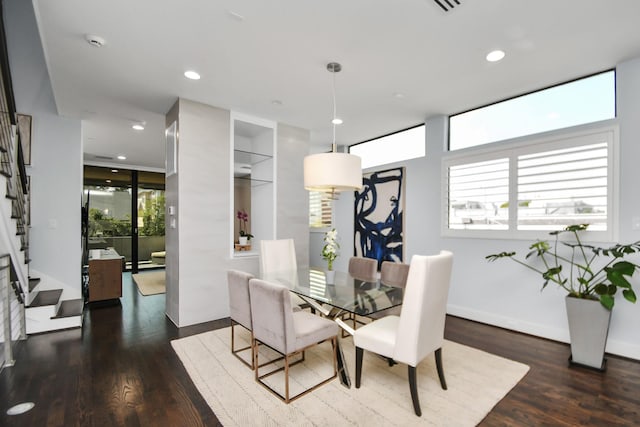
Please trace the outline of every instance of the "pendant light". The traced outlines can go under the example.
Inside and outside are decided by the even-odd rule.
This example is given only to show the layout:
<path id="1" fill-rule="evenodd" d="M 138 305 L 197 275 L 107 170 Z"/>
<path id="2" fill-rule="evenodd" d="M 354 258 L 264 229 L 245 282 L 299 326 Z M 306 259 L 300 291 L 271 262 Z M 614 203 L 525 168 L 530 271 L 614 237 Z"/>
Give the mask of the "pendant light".
<path id="1" fill-rule="evenodd" d="M 329 192 L 333 196 L 338 192 L 359 190 L 362 186 L 362 179 L 361 158 L 351 154 L 337 152 L 336 137 L 336 125 L 343 122 L 336 116 L 335 73 L 342 71 L 339 63 L 332 62 L 327 65 L 327 70 L 333 74 L 333 117 L 332 121 L 333 129 L 333 134 L 332 151 L 328 153 L 322 153 L 310 155 L 304 158 L 304 185 L 306 190 L 313 191 Z"/>

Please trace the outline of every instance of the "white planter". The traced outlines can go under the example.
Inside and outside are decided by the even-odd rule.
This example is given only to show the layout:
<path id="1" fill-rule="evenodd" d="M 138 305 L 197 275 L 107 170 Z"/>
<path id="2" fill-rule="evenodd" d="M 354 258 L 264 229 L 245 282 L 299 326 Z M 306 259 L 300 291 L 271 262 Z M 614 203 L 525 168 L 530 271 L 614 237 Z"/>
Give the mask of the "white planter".
<path id="1" fill-rule="evenodd" d="M 604 370 L 606 366 L 606 360 L 604 357 L 609 326 L 611 315 L 611 311 L 603 307 L 599 301 L 595 300 L 582 299 L 566 296 L 566 303 L 567 315 L 569 327 L 571 346 L 571 354 L 570 363 L 580 365 L 600 370 Z"/>
<path id="2" fill-rule="evenodd" d="M 333 270 L 326 270 L 325 273 L 326 284 L 334 284 L 335 282 L 335 271 Z"/>
<path id="3" fill-rule="evenodd" d="M 243 246 L 248 244 L 248 238 L 245 236 L 240 236 L 239 239 L 239 245 Z"/>

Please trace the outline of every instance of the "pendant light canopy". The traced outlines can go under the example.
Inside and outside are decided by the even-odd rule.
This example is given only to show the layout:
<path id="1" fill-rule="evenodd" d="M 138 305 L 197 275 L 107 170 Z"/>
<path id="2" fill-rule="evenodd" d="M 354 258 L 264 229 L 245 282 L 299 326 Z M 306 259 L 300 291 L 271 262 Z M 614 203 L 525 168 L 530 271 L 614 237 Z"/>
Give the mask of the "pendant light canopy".
<path id="1" fill-rule="evenodd" d="M 332 151 L 329 153 L 323 153 L 306 156 L 304 160 L 304 185 L 306 190 L 313 191 L 322 191 L 329 192 L 333 194 L 337 192 L 359 190 L 362 186 L 362 176 L 361 161 L 360 157 L 346 153 L 338 153 L 335 138 L 336 125 L 343 122 L 336 115 L 335 78 L 335 73 L 341 71 L 341 65 L 337 63 L 333 62 L 327 65 L 327 70 L 333 74 L 333 117 L 332 121 L 333 127 L 333 134 Z"/>

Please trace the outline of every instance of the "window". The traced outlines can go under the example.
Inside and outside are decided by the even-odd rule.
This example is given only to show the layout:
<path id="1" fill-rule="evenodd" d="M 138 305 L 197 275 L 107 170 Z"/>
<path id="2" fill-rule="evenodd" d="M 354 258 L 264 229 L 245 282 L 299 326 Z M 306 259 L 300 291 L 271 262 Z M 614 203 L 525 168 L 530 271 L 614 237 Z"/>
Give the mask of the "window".
<path id="1" fill-rule="evenodd" d="M 613 238 L 614 177 L 615 149 L 617 145 L 617 127 L 610 123 L 602 126 L 584 126 L 579 130 L 557 132 L 553 135 L 532 137 L 517 143 L 507 143 L 472 154 L 451 155 L 444 159 L 443 172 L 447 190 L 445 196 L 444 232 L 449 235 L 487 237 L 515 237 L 530 237 L 527 233 L 539 236 L 540 230 L 558 230 L 572 224 L 588 223 L 593 238 L 603 238 L 609 240 Z"/>
<path id="2" fill-rule="evenodd" d="M 309 191 L 309 226 L 312 228 L 328 228 L 332 226 L 332 201 L 328 193 L 323 192 Z"/>
<path id="3" fill-rule="evenodd" d="M 364 169 L 425 156 L 425 125 L 423 124 L 412 128 L 350 146 L 349 152 L 362 158 L 362 168 Z"/>
<path id="4" fill-rule="evenodd" d="M 481 229 L 504 230 L 508 229 L 508 210 L 502 208 L 509 195 L 509 158 L 497 158 L 490 160 L 472 163 L 465 163 L 449 166 L 449 175 L 448 227 L 452 229 Z"/>
<path id="5" fill-rule="evenodd" d="M 615 118 L 615 70 L 602 73 L 486 106 L 463 113 L 451 116 L 449 120 L 449 147 L 451 151 L 508 139 Z"/>

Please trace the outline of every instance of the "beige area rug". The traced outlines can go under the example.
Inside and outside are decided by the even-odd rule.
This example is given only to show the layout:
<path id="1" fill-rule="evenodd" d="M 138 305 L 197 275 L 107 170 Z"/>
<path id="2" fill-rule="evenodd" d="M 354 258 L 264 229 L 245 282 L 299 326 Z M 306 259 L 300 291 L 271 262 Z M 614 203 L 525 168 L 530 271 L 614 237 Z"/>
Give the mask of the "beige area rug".
<path id="1" fill-rule="evenodd" d="M 165 271 L 156 271 L 152 272 L 145 272 L 131 275 L 137 286 L 140 293 L 144 296 L 146 296 L 166 293 Z"/>
<path id="2" fill-rule="evenodd" d="M 528 372 L 529 366 L 446 340 L 443 350 L 443 361 L 448 390 L 441 390 L 433 356 L 427 357 L 418 367 L 418 383 L 422 417 L 414 415 L 407 377 L 407 366 L 399 364 L 389 369 L 386 361 L 365 351 L 361 389 L 347 389 L 336 379 L 288 405 L 284 403 L 255 381 L 253 372 L 230 353 L 230 327 L 172 341 L 172 345 L 197 388 L 222 424 L 226 426 L 368 426 L 476 426 L 491 410 Z M 307 352 L 305 362 L 291 368 L 292 396 L 301 384 L 327 377 L 331 372 L 331 352 L 329 343 L 324 343 Z M 341 341 L 352 383 L 355 384 L 355 364 L 354 347 L 350 337 Z M 270 376 L 272 384 L 284 389 L 283 377 L 278 374 Z M 238 347 L 248 341 L 249 333 L 236 326 L 236 336 L 243 335 Z M 246 351 L 246 358 L 250 358 L 250 351 Z"/>

